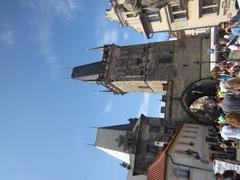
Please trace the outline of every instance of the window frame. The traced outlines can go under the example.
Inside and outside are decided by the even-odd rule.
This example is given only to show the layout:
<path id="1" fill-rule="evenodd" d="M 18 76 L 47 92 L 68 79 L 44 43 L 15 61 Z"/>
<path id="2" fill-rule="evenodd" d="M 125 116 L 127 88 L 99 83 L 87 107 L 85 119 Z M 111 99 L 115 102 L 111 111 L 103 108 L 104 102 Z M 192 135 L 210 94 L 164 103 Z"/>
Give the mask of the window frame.
<path id="1" fill-rule="evenodd" d="M 189 19 L 188 14 L 188 9 L 186 8 L 187 9 L 182 9 L 180 5 L 181 4 L 174 3 L 176 4 L 170 4 L 168 5 L 168 9 L 170 17 L 171 22 L 175 22 L 187 20 Z M 179 14 L 185 14 L 185 17 L 183 17 L 177 18 L 173 16 L 177 15 Z M 174 7 L 178 7 L 178 11 L 173 10 Z"/>
<path id="2" fill-rule="evenodd" d="M 212 15 L 216 14 L 219 15 L 220 7 L 220 0 L 215 0 L 216 2 L 215 4 L 209 5 L 203 5 L 204 2 L 202 2 L 207 0 L 199 0 L 199 17 L 205 16 Z M 216 8 L 216 12 L 213 12 L 203 13 L 203 10 L 211 9 L 212 8 Z"/>

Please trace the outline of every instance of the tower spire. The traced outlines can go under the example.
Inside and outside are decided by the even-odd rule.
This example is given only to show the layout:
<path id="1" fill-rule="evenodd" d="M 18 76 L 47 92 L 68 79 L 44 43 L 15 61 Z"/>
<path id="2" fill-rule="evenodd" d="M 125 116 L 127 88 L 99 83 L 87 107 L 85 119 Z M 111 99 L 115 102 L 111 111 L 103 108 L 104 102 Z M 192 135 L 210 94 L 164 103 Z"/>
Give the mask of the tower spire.
<path id="1" fill-rule="evenodd" d="M 102 51 L 103 53 L 104 49 L 104 46 L 100 46 L 102 47 L 98 47 L 87 49 L 87 51 Z"/>

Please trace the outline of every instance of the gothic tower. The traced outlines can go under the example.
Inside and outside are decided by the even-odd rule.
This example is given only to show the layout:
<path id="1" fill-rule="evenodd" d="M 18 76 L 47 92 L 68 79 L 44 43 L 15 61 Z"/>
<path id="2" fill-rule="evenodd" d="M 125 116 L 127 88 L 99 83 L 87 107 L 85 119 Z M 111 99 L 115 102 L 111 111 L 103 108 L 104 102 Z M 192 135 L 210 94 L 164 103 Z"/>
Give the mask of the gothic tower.
<path id="1" fill-rule="evenodd" d="M 146 174 L 147 169 L 154 159 L 158 153 L 162 151 L 164 143 L 168 140 L 169 136 L 171 136 L 174 131 L 175 127 L 168 124 L 161 118 L 149 117 L 142 115 L 138 118 L 129 119 L 129 123 L 120 125 L 110 126 L 98 128 L 97 131 L 95 146 L 99 149 L 119 159 L 124 162 L 125 166 L 133 171 L 133 175 Z"/>
<path id="2" fill-rule="evenodd" d="M 110 45 L 106 45 L 100 49 L 103 53 L 102 60 L 91 64 L 78 66 L 73 68 L 72 79 L 86 81 L 92 81 L 102 85 L 115 94 L 124 94 L 130 92 L 138 92 L 159 93 L 167 90 L 169 86 L 169 82 L 173 81 L 180 85 L 173 87 L 177 92 L 181 93 L 186 86 L 190 83 L 199 79 L 209 76 L 209 63 L 203 63 L 210 58 L 206 51 L 209 47 L 209 40 L 204 36 L 196 36 L 194 37 L 187 37 L 183 39 L 172 41 L 159 42 L 144 44 L 124 46 L 118 46 L 114 44 Z"/>
<path id="3" fill-rule="evenodd" d="M 111 91 L 116 94 L 123 94 L 129 92 L 143 92 L 158 93 L 163 91 L 163 86 L 170 80 L 175 76 L 175 71 L 172 63 L 173 59 L 174 49 L 174 41 L 169 41 L 167 42 L 162 42 L 145 44 L 128 46 L 118 46 L 114 44 L 110 45 L 105 45 L 103 49 L 103 56 L 102 61 L 86 65 L 79 66 L 74 68 L 72 74 L 72 79 L 87 81 L 95 81 L 100 84 L 106 87 Z"/>

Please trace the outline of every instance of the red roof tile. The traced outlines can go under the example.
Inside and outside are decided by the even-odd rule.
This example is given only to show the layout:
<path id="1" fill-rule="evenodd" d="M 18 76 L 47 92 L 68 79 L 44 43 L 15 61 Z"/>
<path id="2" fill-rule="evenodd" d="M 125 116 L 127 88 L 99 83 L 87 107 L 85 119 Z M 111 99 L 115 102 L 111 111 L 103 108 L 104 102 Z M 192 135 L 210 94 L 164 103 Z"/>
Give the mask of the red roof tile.
<path id="1" fill-rule="evenodd" d="M 166 155 L 166 150 L 164 150 L 160 155 L 156 161 L 148 168 L 148 174 L 147 179 L 150 180 L 164 180 L 165 178 L 165 171 Z"/>
<path id="2" fill-rule="evenodd" d="M 166 165 L 167 152 L 174 140 L 178 133 L 181 128 L 181 126 L 176 132 L 169 142 L 168 141 L 168 146 L 162 151 L 156 161 L 148 168 L 147 179 L 148 180 L 165 180 Z"/>

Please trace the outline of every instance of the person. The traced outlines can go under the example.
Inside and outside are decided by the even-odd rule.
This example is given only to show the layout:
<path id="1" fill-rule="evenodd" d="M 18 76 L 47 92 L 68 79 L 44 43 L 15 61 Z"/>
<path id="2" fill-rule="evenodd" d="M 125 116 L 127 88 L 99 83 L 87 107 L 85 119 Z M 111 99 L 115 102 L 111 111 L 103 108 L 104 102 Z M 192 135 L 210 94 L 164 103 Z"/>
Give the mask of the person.
<path id="1" fill-rule="evenodd" d="M 240 35 L 240 11 L 238 11 L 236 15 L 232 17 L 229 23 L 228 24 L 226 29 L 229 31 L 230 29 L 231 33 L 232 33 L 236 35 Z"/>
<path id="2" fill-rule="evenodd" d="M 220 130 L 221 137 L 225 140 L 236 140 L 236 139 L 240 140 L 240 128 L 236 128 L 231 126 L 232 125 L 227 125 L 223 126 Z"/>
<path id="3" fill-rule="evenodd" d="M 231 112 L 239 112 L 240 114 L 240 98 L 235 95 L 231 94 L 226 94 L 223 100 L 222 101 L 218 103 L 218 107 L 219 106 L 222 108 L 223 112 L 227 114 Z"/>
<path id="4" fill-rule="evenodd" d="M 232 112 L 233 113 L 229 113 L 227 116 L 226 114 L 225 121 L 224 123 L 226 123 L 236 128 L 240 128 L 240 113 Z"/>
<path id="5" fill-rule="evenodd" d="M 239 94 L 240 90 L 240 77 L 236 77 L 238 78 L 234 78 L 223 82 L 225 85 L 225 87 L 228 93 L 229 92 L 236 94 Z"/>
<path id="6" fill-rule="evenodd" d="M 240 37 L 233 34 L 229 35 L 225 35 L 224 38 L 219 39 L 219 43 L 225 45 L 226 45 L 226 47 L 232 51 L 235 50 L 240 50 Z"/>

